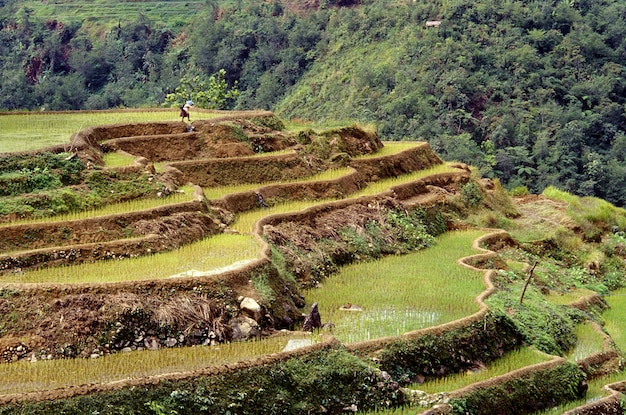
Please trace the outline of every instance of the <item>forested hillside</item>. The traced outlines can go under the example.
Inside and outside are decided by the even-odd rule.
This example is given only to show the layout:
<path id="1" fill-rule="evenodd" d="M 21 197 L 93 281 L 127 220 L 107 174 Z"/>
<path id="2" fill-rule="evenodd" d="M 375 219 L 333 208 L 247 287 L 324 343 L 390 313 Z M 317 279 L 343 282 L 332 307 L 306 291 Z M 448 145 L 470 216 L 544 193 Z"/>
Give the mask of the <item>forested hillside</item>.
<path id="1" fill-rule="evenodd" d="M 34 12 L 25 1 L 0 0 L 0 109 L 93 109 L 160 105 L 185 75 L 207 77 L 224 68 L 230 86 L 238 80 L 239 96 L 226 102 L 226 108 L 275 110 L 281 117 L 317 120 L 355 120 L 375 123 L 383 140 L 426 139 L 443 158 L 465 161 L 480 167 L 484 175 L 498 177 L 508 189 L 525 186 L 535 193 L 550 184 L 579 195 L 595 195 L 621 206 L 626 205 L 626 66 L 626 2 L 619 0 L 578 0 L 540 1 L 484 0 L 348 1 L 336 0 L 299 2 L 207 1 L 188 13 L 155 22 L 142 13 L 95 31 L 92 20 L 82 19 L 63 21 Z M 426 21 L 440 21 L 440 26 L 426 27 Z"/>

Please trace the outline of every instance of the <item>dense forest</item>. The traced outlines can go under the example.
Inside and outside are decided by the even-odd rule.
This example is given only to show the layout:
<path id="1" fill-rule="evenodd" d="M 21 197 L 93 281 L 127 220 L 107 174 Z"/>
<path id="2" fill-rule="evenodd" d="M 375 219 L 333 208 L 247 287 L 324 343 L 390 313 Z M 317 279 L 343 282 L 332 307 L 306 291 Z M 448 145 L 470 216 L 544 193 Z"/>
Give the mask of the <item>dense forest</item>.
<path id="1" fill-rule="evenodd" d="M 0 0 L 0 110 L 41 110 L 96 109 L 162 105 L 184 76 L 206 78 L 223 69 L 229 86 L 236 83 L 240 93 L 224 103 L 225 108 L 274 110 L 280 117 L 328 121 L 354 120 L 375 125 L 384 140 L 427 140 L 444 159 L 466 161 L 480 168 L 484 176 L 498 177 L 508 189 L 539 191 L 550 184 L 579 195 L 593 195 L 626 207 L 626 3 L 622 0 L 407 0 L 328 0 L 300 2 L 239 0 L 234 2 L 207 1 L 198 12 L 190 13 L 185 22 L 155 23 L 142 14 L 97 30 L 83 21 L 63 21 L 35 16 L 32 9 L 15 0 Z"/>

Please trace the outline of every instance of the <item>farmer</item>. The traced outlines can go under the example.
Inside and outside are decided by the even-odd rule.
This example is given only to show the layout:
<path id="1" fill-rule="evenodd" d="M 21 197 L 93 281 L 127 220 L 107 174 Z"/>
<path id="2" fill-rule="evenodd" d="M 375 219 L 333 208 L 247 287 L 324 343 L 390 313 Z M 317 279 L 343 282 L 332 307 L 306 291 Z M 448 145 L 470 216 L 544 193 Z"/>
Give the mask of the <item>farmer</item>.
<path id="1" fill-rule="evenodd" d="M 184 105 L 180 107 L 181 111 L 180 116 L 182 117 L 181 121 L 183 121 L 186 116 L 189 122 L 190 120 L 190 110 L 194 105 L 193 101 L 189 100 L 188 99 Z"/>

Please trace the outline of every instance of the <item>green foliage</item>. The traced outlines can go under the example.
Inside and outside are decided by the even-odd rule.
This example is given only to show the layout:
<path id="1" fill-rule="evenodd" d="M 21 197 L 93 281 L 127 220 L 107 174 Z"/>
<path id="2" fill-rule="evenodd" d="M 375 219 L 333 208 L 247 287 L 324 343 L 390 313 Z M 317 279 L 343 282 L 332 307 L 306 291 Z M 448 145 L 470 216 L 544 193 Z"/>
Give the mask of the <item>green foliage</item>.
<path id="1" fill-rule="evenodd" d="M 413 383 L 420 376 L 431 379 L 468 370 L 477 364 L 490 362 L 500 357 L 505 353 L 521 345 L 522 339 L 520 333 L 505 314 L 496 311 L 488 313 L 484 320 L 472 323 L 466 327 L 452 330 L 441 334 L 428 334 L 413 340 L 400 340 L 385 348 L 380 356 L 380 367 L 391 374 L 393 378 L 403 383 Z M 497 342 L 492 341 L 497 338 Z"/>
<path id="2" fill-rule="evenodd" d="M 522 335 L 527 343 L 546 353 L 557 355 L 562 355 L 568 350 L 572 348 L 576 342 L 575 325 L 584 319 L 584 314 L 576 309 L 546 302 L 541 294 L 532 285 L 528 287 L 522 303 L 519 303 L 523 280 L 514 285 L 515 289 L 509 287 L 501 289 L 487 300 L 491 309 L 508 313 L 512 322 Z"/>
<path id="3" fill-rule="evenodd" d="M 501 384 L 494 386 L 478 388 L 460 398 L 454 399 L 450 402 L 453 409 L 452 414 L 466 414 L 487 415 L 498 413 L 504 408 L 515 408 L 515 413 L 519 414 L 532 413 L 546 407 L 553 407 L 563 402 L 574 400 L 583 396 L 586 390 L 584 385 L 585 375 L 575 363 L 566 363 L 555 367 L 533 372 L 522 377 L 511 379 Z"/>
<path id="4" fill-rule="evenodd" d="M 509 195 L 513 197 L 518 197 L 525 196 L 529 194 L 529 189 L 525 186 L 518 186 L 509 190 Z"/>
<path id="5" fill-rule="evenodd" d="M 344 412 L 343 408 L 353 405 L 364 411 L 403 404 L 403 396 L 391 380 L 381 377 L 362 361 L 341 348 L 315 351 L 303 357 L 221 374 L 176 381 L 162 381 L 153 385 L 127 388 L 116 391 L 51 401 L 5 405 L 0 410 L 1 415 L 27 413 L 34 415 L 61 413 L 69 415 L 82 415 L 88 413 L 98 413 L 102 415 L 179 414 L 211 413 L 249 415 L 264 413 L 282 413 L 339 414 Z"/>
<path id="6" fill-rule="evenodd" d="M 471 207 L 475 207 L 483 200 L 483 196 L 482 191 L 479 185 L 472 181 L 462 187 L 461 191 L 461 195 L 464 201 Z"/>
<path id="7" fill-rule="evenodd" d="M 218 72 L 212 75 L 206 81 L 199 76 L 196 76 L 191 79 L 184 75 L 180 81 L 180 85 L 175 88 L 175 92 L 166 95 L 164 105 L 173 106 L 181 106 L 188 100 L 192 100 L 197 107 L 208 109 L 226 109 L 228 100 L 234 100 L 239 94 L 237 80 L 230 88 L 225 79 L 226 70 L 220 69 Z"/>

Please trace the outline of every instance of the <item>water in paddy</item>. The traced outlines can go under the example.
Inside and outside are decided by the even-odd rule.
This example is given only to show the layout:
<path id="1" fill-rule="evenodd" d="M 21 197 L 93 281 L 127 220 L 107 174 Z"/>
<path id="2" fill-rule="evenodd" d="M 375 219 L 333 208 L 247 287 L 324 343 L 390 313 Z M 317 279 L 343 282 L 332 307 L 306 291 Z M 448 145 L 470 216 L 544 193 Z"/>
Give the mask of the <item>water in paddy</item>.
<path id="1" fill-rule="evenodd" d="M 478 306 L 474 301 L 475 297 L 486 288 L 482 280 L 484 274 L 456 264 L 459 258 L 476 253 L 471 247 L 472 241 L 481 235 L 483 231 L 460 231 L 448 233 L 436 238 L 436 245 L 427 249 L 400 256 L 391 256 L 369 262 L 353 264 L 342 268 L 338 273 L 327 278 L 319 287 L 306 291 L 305 296 L 308 305 L 317 302 L 323 323 L 332 323 L 332 333 L 338 340 L 347 343 L 397 335 L 455 320 L 470 315 L 478 310 Z"/>

